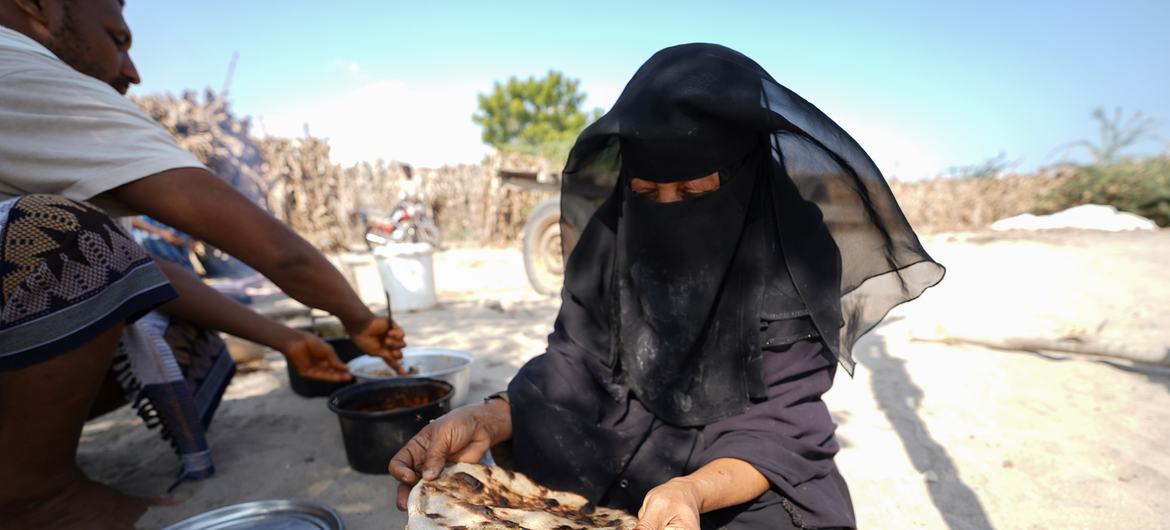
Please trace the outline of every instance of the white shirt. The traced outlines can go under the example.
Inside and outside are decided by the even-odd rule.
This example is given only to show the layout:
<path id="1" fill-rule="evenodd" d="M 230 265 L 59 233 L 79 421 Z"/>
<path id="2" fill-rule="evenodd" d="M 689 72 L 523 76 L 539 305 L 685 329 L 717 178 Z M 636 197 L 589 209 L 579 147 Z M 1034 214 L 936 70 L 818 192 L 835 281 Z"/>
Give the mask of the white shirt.
<path id="1" fill-rule="evenodd" d="M 100 194 L 123 184 L 170 169 L 203 166 L 194 155 L 180 147 L 168 131 L 106 83 L 76 71 L 43 46 L 19 32 L 0 26 L 0 201 L 25 194 L 55 194 L 78 200 L 92 201 L 113 215 L 131 215 L 128 208 Z"/>

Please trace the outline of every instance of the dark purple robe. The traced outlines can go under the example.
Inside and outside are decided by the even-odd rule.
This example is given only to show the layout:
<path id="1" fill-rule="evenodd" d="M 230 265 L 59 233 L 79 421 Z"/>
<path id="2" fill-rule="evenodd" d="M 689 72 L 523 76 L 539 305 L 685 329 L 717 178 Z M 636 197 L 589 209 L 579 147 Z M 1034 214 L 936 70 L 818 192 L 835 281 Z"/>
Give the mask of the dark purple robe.
<path id="1" fill-rule="evenodd" d="M 753 404 L 747 412 L 697 428 L 675 427 L 653 416 L 626 388 L 607 382 L 607 370 L 595 356 L 553 334 L 547 352 L 524 365 L 508 387 L 513 417 L 513 453 L 516 469 L 551 487 L 580 493 L 596 503 L 636 514 L 647 491 L 667 480 L 690 473 L 718 458 L 736 458 L 752 464 L 773 486 L 754 502 L 705 514 L 703 528 L 810 528 L 855 527 L 855 520 L 848 490 L 832 459 L 839 448 L 834 436 L 835 425 L 821 397 L 831 386 L 837 365 L 817 338 L 763 351 L 763 369 L 768 399 Z"/>

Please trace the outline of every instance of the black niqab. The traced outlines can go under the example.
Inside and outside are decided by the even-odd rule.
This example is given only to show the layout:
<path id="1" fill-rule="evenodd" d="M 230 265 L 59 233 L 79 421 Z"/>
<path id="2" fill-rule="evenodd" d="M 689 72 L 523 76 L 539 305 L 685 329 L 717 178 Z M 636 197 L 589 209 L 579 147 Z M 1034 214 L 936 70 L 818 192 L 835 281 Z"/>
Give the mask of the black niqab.
<path id="1" fill-rule="evenodd" d="M 763 202 L 757 188 L 767 183 L 758 177 L 757 164 L 752 160 L 721 172 L 723 181 L 720 189 L 697 198 L 663 204 L 632 195 L 624 183 L 623 210 L 617 233 L 617 300 L 617 317 L 610 330 L 618 328 L 616 375 L 648 408 L 670 423 L 685 426 L 701 426 L 746 409 L 747 397 L 764 398 L 760 372 L 747 367 L 759 351 L 759 302 L 765 281 L 762 259 L 764 226 Z"/>
<path id="2" fill-rule="evenodd" d="M 707 43 L 670 47 L 655 55 L 636 72 L 611 111 L 583 132 L 572 151 L 562 179 L 562 219 L 567 251 L 578 228 L 585 227 L 566 259 L 566 279 L 556 332 L 595 355 L 612 370 L 614 382 L 627 388 L 658 417 L 678 426 L 697 426 L 740 413 L 760 394 L 759 335 L 761 294 L 770 278 L 781 276 L 788 280 L 832 355 L 852 374 L 852 345 L 896 305 L 916 297 L 940 280 L 944 270 L 925 253 L 876 166 L 852 138 L 811 104 L 779 84 L 755 62 L 733 50 Z M 671 204 L 652 204 L 629 193 L 629 179 L 640 178 L 657 182 L 689 181 L 716 172 L 724 176 L 722 188 L 708 196 Z M 784 263 L 770 263 L 762 249 L 769 240 L 778 240 Z M 767 267 L 786 267 L 785 274 L 770 274 Z"/>

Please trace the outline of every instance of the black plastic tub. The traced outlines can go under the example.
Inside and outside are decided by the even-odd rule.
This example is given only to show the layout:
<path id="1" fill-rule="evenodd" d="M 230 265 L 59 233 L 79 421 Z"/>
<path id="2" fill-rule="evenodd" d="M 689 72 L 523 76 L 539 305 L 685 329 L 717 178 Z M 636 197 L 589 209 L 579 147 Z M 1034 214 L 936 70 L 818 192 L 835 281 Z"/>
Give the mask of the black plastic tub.
<path id="1" fill-rule="evenodd" d="M 345 382 L 330 382 L 311 379 L 301 376 L 291 363 L 287 363 L 288 376 L 291 389 L 298 395 L 305 397 L 320 397 L 329 396 L 338 390 L 354 383 L 353 380 Z M 336 353 L 343 363 L 347 362 L 363 354 L 347 336 L 323 339 L 333 347 Z"/>
<path id="2" fill-rule="evenodd" d="M 332 395 L 328 401 L 329 409 L 338 415 L 348 463 L 356 471 L 373 474 L 388 474 L 388 462 L 406 443 L 428 423 L 449 411 L 453 388 L 449 383 L 440 380 L 416 378 L 362 383 L 343 388 Z"/>

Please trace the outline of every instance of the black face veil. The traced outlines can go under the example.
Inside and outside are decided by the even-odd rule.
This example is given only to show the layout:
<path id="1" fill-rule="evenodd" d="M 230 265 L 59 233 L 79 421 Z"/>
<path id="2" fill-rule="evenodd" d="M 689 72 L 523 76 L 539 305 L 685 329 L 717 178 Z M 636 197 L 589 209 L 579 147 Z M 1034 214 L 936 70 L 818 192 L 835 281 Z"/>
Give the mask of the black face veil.
<path id="1" fill-rule="evenodd" d="M 562 186 L 562 233 L 566 248 L 566 274 L 557 332 L 598 356 L 613 369 L 614 382 L 625 384 L 653 413 L 676 425 L 702 425 L 740 412 L 762 391 L 758 370 L 760 292 L 777 272 L 790 280 L 832 355 L 852 374 L 852 345 L 897 305 L 915 298 L 942 279 L 943 268 L 927 255 L 874 163 L 850 136 L 814 106 L 781 85 L 751 59 L 726 47 L 691 43 L 659 51 L 637 71 L 610 112 L 583 132 L 569 155 Z M 630 178 L 670 183 L 717 173 L 723 178 L 721 189 L 707 196 L 671 204 L 654 204 L 629 192 Z M 780 245 L 784 259 L 769 262 L 763 249 L 771 242 Z"/>

